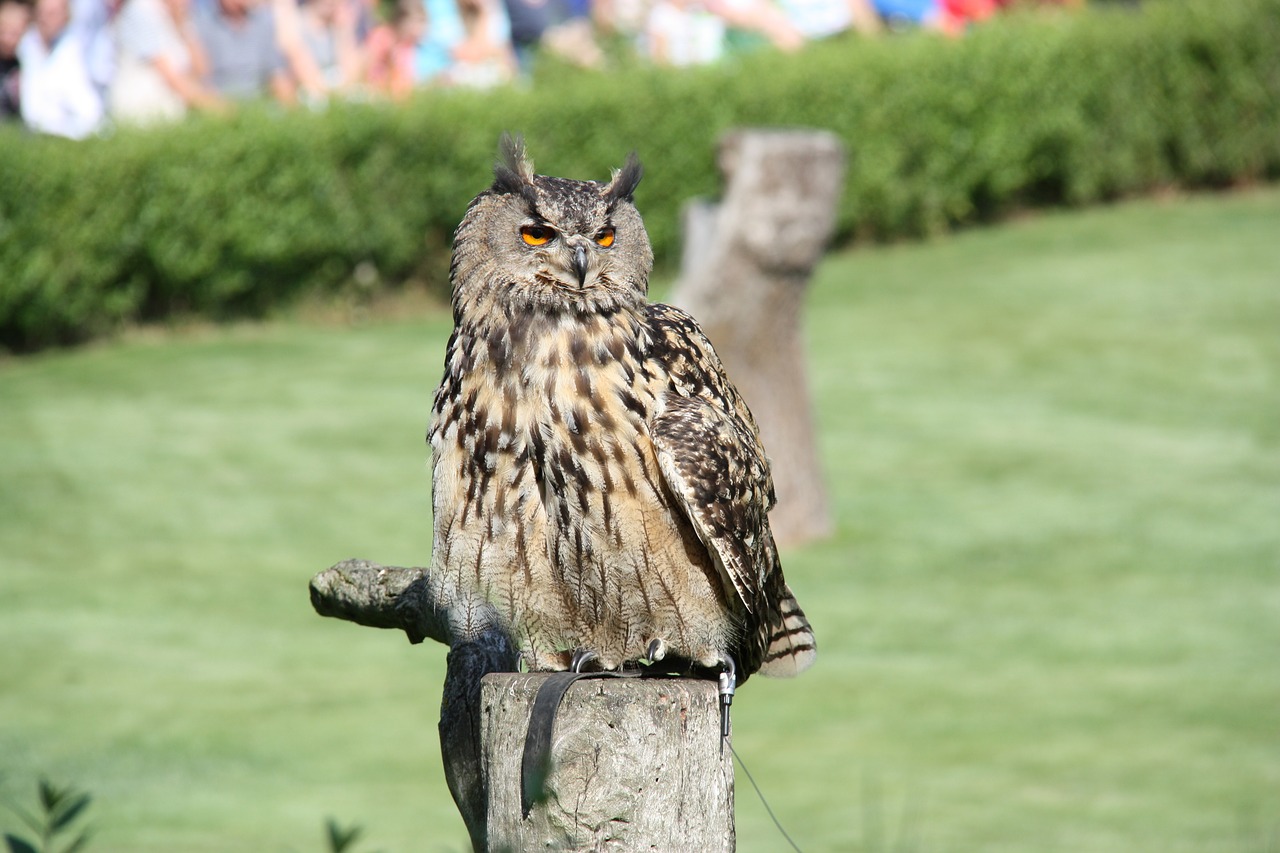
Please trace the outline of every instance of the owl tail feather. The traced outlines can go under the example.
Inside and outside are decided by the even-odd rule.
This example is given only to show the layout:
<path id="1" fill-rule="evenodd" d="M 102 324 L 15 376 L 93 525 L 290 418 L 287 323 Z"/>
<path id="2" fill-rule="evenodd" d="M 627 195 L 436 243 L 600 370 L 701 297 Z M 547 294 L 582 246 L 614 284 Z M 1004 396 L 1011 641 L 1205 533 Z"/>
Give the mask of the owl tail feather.
<path id="1" fill-rule="evenodd" d="M 790 589 L 784 585 L 784 595 L 780 598 L 777 610 L 772 614 L 767 627 L 768 640 L 764 657 L 759 672 L 768 677 L 791 677 L 799 674 L 811 666 L 816 658 L 816 641 L 808 621 Z"/>

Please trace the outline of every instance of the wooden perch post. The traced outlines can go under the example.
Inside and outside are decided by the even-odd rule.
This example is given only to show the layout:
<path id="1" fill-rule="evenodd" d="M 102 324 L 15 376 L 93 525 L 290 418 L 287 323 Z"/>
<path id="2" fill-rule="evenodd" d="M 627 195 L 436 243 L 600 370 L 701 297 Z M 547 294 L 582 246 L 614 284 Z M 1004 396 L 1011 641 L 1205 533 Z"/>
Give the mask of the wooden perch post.
<path id="1" fill-rule="evenodd" d="M 485 677 L 482 687 L 483 764 L 488 773 L 489 795 L 488 827 L 491 849 L 577 851 L 689 851 L 729 853 L 734 850 L 733 773 L 730 751 L 720 745 L 718 690 L 712 681 L 689 678 L 603 678 L 575 682 L 562 700 L 552 735 L 551 770 L 527 818 L 522 816 L 521 759 L 535 697 L 547 674 L 496 674 Z"/>
<path id="2" fill-rule="evenodd" d="M 428 569 L 381 566 L 365 560 L 346 560 L 317 575 L 311 582 L 311 600 L 317 613 L 373 627 L 401 629 L 415 644 L 429 638 L 450 646 L 441 710 L 440 733 L 446 778 L 477 853 L 542 850 L 620 853 L 735 850 L 732 753 L 721 739 L 718 689 L 714 682 L 691 678 L 594 678 L 574 682 L 567 688 L 550 732 L 549 767 L 538 769 L 532 798 L 527 796 L 528 774 L 522 775 L 527 736 L 539 689 L 556 675 L 516 673 L 517 655 L 506 635 L 495 627 L 463 637 L 453 637 L 447 612 L 431 598 Z"/>
<path id="3" fill-rule="evenodd" d="M 720 143 L 719 164 L 727 183 L 719 205 L 697 200 L 686 206 L 684 256 L 672 301 L 689 311 L 702 325 L 758 422 L 772 465 L 778 504 L 769 517 L 777 541 L 792 544 L 829 535 L 834 527 L 818 459 L 802 332 L 803 303 L 811 276 L 835 228 L 837 207 L 844 180 L 844 152 L 838 137 L 826 131 L 800 130 L 739 130 L 726 135 Z"/>

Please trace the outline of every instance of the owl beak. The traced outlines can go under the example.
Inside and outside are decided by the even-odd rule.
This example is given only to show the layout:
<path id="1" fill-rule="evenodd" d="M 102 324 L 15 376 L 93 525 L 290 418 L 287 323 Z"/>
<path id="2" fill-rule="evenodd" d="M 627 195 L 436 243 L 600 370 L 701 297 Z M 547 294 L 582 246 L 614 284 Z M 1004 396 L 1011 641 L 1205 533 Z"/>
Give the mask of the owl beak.
<path id="1" fill-rule="evenodd" d="M 572 268 L 577 276 L 580 289 L 584 286 L 589 261 L 586 248 L 580 244 L 573 247 Z"/>

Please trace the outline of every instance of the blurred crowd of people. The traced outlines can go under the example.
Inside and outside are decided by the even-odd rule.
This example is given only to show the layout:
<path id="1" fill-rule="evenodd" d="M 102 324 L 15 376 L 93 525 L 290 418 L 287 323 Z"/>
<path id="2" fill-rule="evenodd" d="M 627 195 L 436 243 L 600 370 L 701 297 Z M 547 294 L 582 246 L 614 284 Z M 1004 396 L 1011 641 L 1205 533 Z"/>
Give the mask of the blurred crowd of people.
<path id="1" fill-rule="evenodd" d="M 602 37 L 629 44 L 656 63 L 681 67 L 714 62 L 731 53 L 769 46 L 787 52 L 850 30 L 872 35 L 888 27 L 924 27 L 952 34 L 995 14 L 1011 0 L 0 0 L 0 117 L 21 121 L 37 132 L 82 139 L 114 123 L 138 124 L 177 119 L 192 110 L 226 112 L 245 99 L 273 98 L 283 104 L 322 104 L 331 98 L 403 98 L 419 86 L 489 87 L 520 79 L 539 47 L 587 68 L 603 64 Z"/>

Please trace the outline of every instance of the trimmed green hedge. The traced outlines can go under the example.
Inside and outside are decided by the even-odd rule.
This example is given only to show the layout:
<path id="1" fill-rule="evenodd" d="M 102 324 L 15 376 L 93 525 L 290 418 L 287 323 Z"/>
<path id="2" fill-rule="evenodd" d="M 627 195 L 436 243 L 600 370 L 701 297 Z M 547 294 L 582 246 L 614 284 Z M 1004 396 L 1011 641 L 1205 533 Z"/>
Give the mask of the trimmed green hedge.
<path id="1" fill-rule="evenodd" d="M 716 193 L 715 139 L 730 126 L 803 125 L 831 128 L 846 141 L 851 159 L 839 219 L 842 238 L 890 239 L 930 233 L 1030 205 L 1085 203 L 1170 185 L 1203 186 L 1276 178 L 1280 167 L 1280 0 L 1171 0 L 1134 9 L 1007 16 L 956 41 L 911 34 L 870 41 L 851 38 L 814 46 L 797 57 L 762 53 L 714 68 L 675 72 L 635 67 L 595 74 L 557 71 L 524 88 L 488 93 L 428 92 L 407 105 L 337 105 L 322 113 L 247 112 L 230 120 L 196 119 L 171 128 L 128 132 L 80 143 L 0 131 L 0 345 L 19 350 L 88 338 L 129 322 L 194 311 L 214 318 L 258 313 L 299 293 L 346 286 L 357 267 L 375 267 L 384 283 L 424 277 L 444 291 L 449 237 L 469 198 L 487 184 L 500 131 L 524 132 L 540 172 L 602 179 L 634 147 L 647 167 L 638 197 L 661 263 L 678 252 L 678 207 L 690 196 Z"/>

